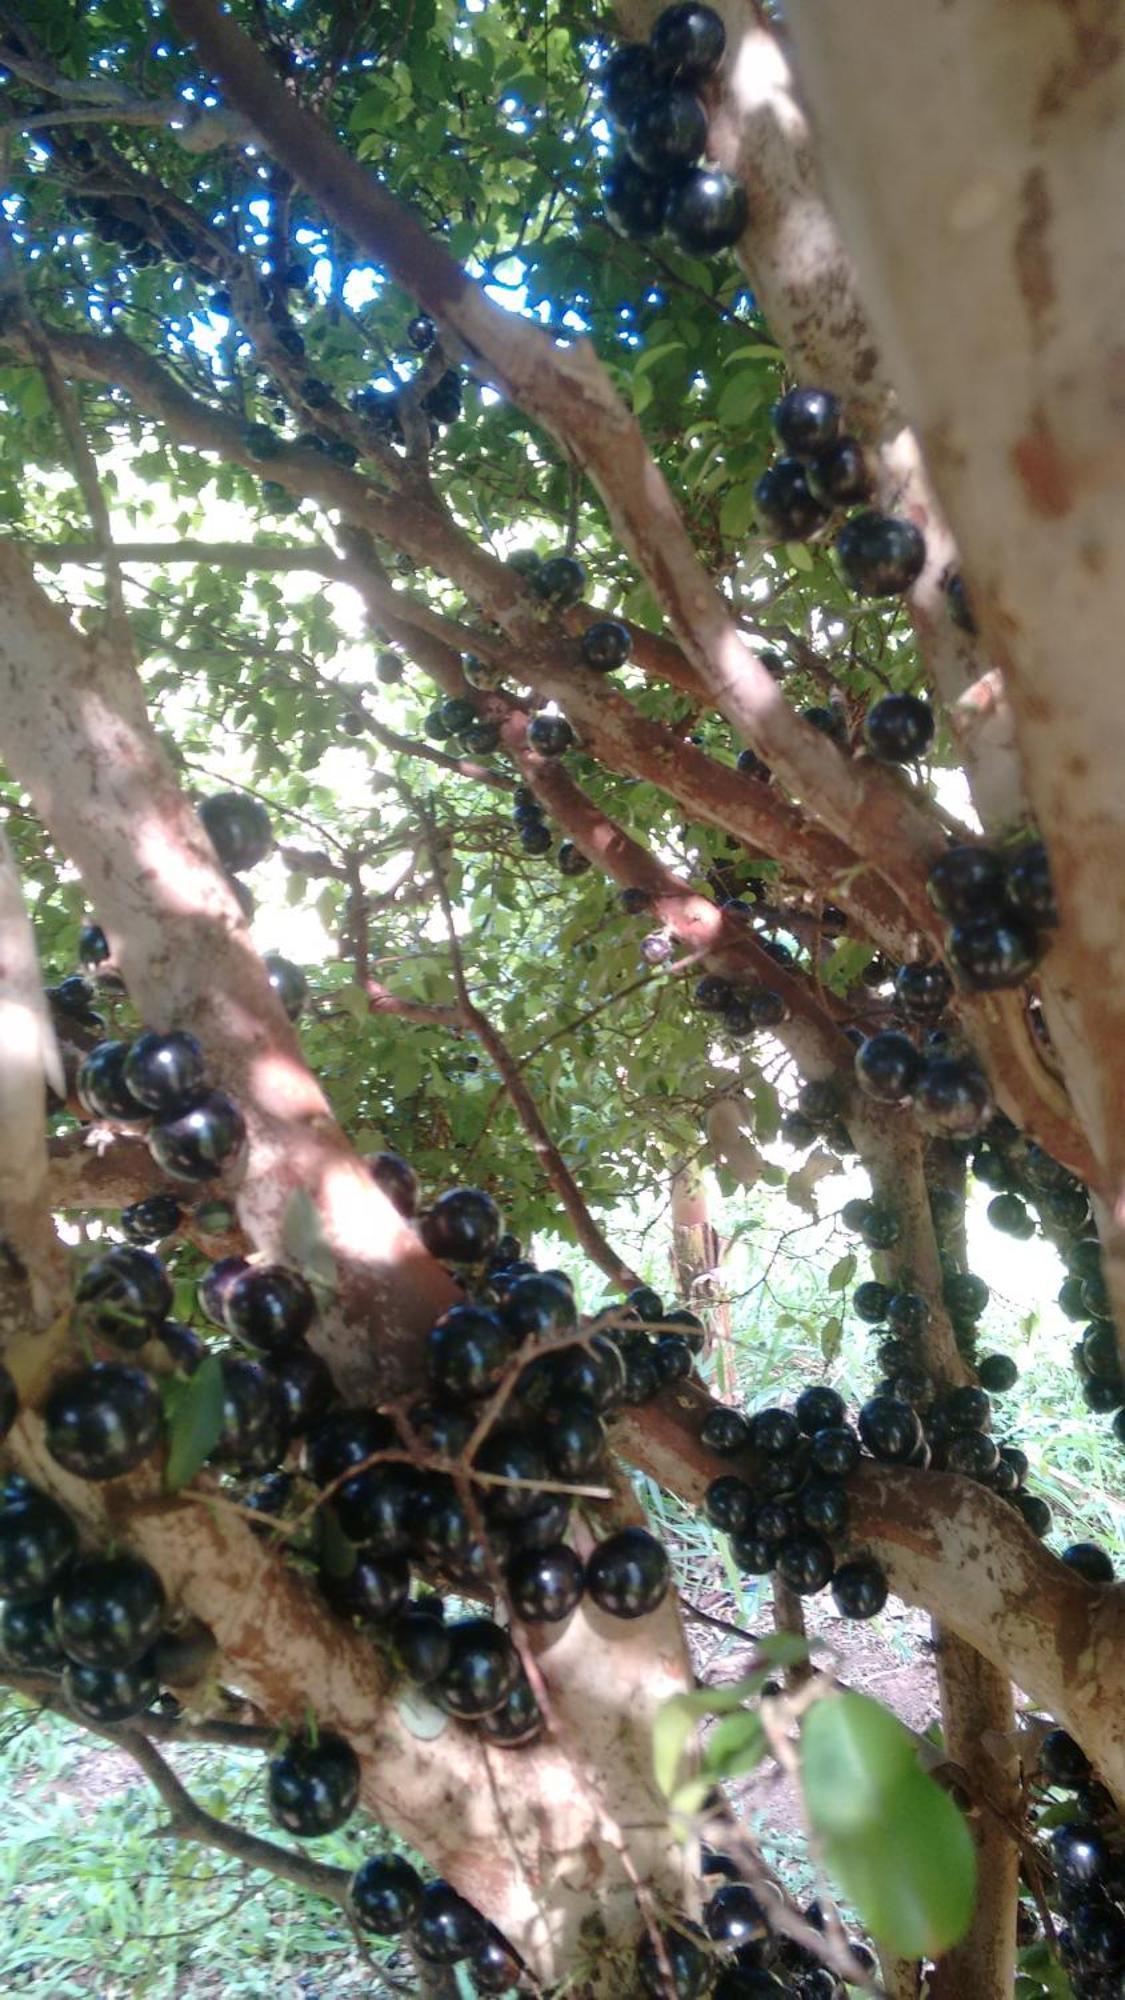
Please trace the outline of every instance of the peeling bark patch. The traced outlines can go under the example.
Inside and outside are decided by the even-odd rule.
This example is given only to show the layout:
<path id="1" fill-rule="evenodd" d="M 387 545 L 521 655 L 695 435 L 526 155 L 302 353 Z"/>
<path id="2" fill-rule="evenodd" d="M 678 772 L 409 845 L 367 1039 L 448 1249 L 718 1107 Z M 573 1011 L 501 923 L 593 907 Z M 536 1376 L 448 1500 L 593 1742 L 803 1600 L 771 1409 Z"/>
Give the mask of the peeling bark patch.
<path id="1" fill-rule="evenodd" d="M 1045 334 L 1044 321 L 1057 296 L 1057 292 L 1047 239 L 1051 216 L 1051 207 L 1046 176 L 1042 168 L 1037 165 L 1025 175 L 1021 189 L 1020 218 L 1014 241 L 1014 259 L 1018 285 L 1025 303 L 1034 345 L 1039 346 Z"/>
<path id="2" fill-rule="evenodd" d="M 1069 107 L 1070 103 L 1122 56 L 1122 38 L 1117 28 L 1118 9 L 1115 0 L 1056 0 L 1059 12 L 1070 19 L 1073 43 L 1073 60 L 1056 65 L 1045 79 L 1037 103 L 1037 114 L 1044 119 L 1057 117 Z"/>
<path id="3" fill-rule="evenodd" d="M 1029 504 L 1036 514 L 1050 518 L 1058 518 L 1068 513 L 1074 504 L 1075 494 L 1072 473 L 1041 406 L 1035 406 L 1030 429 L 1012 448 L 1012 462 Z"/>

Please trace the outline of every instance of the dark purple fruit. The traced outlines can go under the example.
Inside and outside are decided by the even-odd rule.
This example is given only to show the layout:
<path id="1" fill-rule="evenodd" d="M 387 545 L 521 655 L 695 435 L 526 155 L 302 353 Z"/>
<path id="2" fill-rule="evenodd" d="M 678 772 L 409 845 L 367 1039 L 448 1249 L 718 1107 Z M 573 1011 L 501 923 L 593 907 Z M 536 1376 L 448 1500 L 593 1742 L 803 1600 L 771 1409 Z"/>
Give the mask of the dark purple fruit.
<path id="1" fill-rule="evenodd" d="M 52 1457 L 67 1471 L 83 1479 L 99 1481 L 116 1478 L 133 1469 L 154 1451 L 163 1437 L 162 1402 L 153 1379 L 138 1368 L 121 1363 L 96 1364 L 67 1374 L 55 1383 L 43 1411 L 46 1445 Z"/>
<path id="2" fill-rule="evenodd" d="M 870 1398 L 860 1409 L 858 1421 L 859 1433 L 863 1443 L 875 1458 L 885 1462 L 905 1462 L 923 1438 L 917 1414 L 910 1405 L 896 1398 L 881 1395 Z"/>
<path id="3" fill-rule="evenodd" d="M 1019 1378 L 1019 1367 L 1010 1356 L 998 1353 L 983 1357 L 979 1362 L 977 1371 L 982 1388 L 991 1394 L 1002 1394 L 1012 1390 Z"/>
<path id="4" fill-rule="evenodd" d="M 909 520 L 868 510 L 850 518 L 836 538 L 836 549 L 845 580 L 851 589 L 861 596 L 881 597 L 904 594 L 920 576 L 925 560 L 925 540 L 919 529 Z"/>
<path id="5" fill-rule="evenodd" d="M 484 1921 L 477 1910 L 447 1882 L 438 1878 L 423 1887 L 419 1910 L 413 1926 L 412 1938 L 419 1955 L 431 1963 L 451 1965 L 463 1960 L 481 1944 L 484 1933 Z"/>
<path id="6" fill-rule="evenodd" d="M 783 457 L 775 462 L 756 482 L 754 493 L 759 518 L 766 533 L 786 541 L 805 540 L 825 523 L 828 513 L 809 488 L 805 466 L 795 457 Z"/>
<path id="7" fill-rule="evenodd" d="M 715 1406 L 706 1414 L 700 1432 L 700 1443 L 721 1456 L 734 1456 L 745 1450 L 750 1441 L 751 1425 L 740 1411 L 722 1406 Z"/>
<path id="8" fill-rule="evenodd" d="M 830 1425 L 815 1433 L 811 1441 L 810 1462 L 814 1469 L 830 1478 L 845 1479 L 858 1465 L 861 1455 L 859 1440 L 849 1425 Z"/>
<path id="9" fill-rule="evenodd" d="M 82 1106 L 92 1117 L 123 1121 L 134 1121 L 147 1117 L 146 1111 L 129 1089 L 125 1080 L 125 1065 L 129 1052 L 129 1043 L 111 1040 L 98 1043 L 85 1057 L 77 1070 L 76 1093 Z"/>
<path id="10" fill-rule="evenodd" d="M 705 1908 L 704 1923 L 708 1936 L 722 1949 L 735 1950 L 765 1938 L 769 1927 L 763 1907 L 753 1890 L 740 1880 L 725 1881 L 716 1891 Z"/>
<path id="11" fill-rule="evenodd" d="M 657 69 L 662 76 L 684 83 L 699 82 L 713 75 L 721 63 L 726 44 L 726 31 L 720 14 L 700 0 L 679 0 L 679 4 L 669 5 L 658 17 L 650 33 L 649 49 Z"/>
<path id="12" fill-rule="evenodd" d="M 785 1584 L 796 1593 L 802 1595 L 814 1594 L 826 1586 L 833 1575 L 835 1560 L 831 1547 L 822 1534 L 808 1529 L 786 1538 L 777 1549 L 775 1568 Z"/>
<path id="13" fill-rule="evenodd" d="M 404 1673 L 417 1685 L 427 1685 L 439 1678 L 449 1666 L 451 1647 L 447 1629 L 441 1617 L 429 1611 L 422 1602 L 404 1608 L 395 1621 L 390 1636 L 395 1655 Z"/>
<path id="14" fill-rule="evenodd" d="M 731 1533 L 730 1546 L 732 1557 L 739 1570 L 748 1575 L 766 1575 L 773 1569 L 777 1543 L 758 1533 L 755 1526 L 748 1530 Z"/>
<path id="15" fill-rule="evenodd" d="M 267 1794 L 270 1813 L 275 1823 L 289 1833 L 306 1838 L 318 1837 L 335 1831 L 349 1819 L 359 1799 L 360 1763 L 349 1742 L 333 1732 L 319 1729 L 315 1741 L 296 1739 L 269 1762 Z"/>
<path id="16" fill-rule="evenodd" d="M 736 769 L 742 774 L 756 779 L 764 783 L 770 781 L 772 774 L 770 767 L 750 748 L 745 748 L 739 754 L 736 760 Z M 724 904 L 724 909 L 731 911 L 739 899 Z M 740 906 L 738 914 L 744 914 L 744 907 Z"/>
<path id="17" fill-rule="evenodd" d="M 863 730 L 865 744 L 869 751 L 880 760 L 906 764 L 921 756 L 932 741 L 935 726 L 933 711 L 929 703 L 919 697 L 905 693 L 891 693 L 881 698 L 868 710 Z"/>
<path id="18" fill-rule="evenodd" d="M 656 87 L 660 79 L 657 64 L 648 46 L 636 43 L 622 45 L 612 53 L 599 73 L 598 77 L 609 118 L 618 125 L 627 124 L 639 102 Z"/>
<path id="19" fill-rule="evenodd" d="M 885 1605 L 888 1593 L 887 1579 L 879 1564 L 872 1558 L 858 1558 L 842 1565 L 836 1570 L 831 1583 L 832 1595 L 837 1609 L 841 1616 L 851 1619 L 866 1619 L 876 1615 Z"/>
<path id="20" fill-rule="evenodd" d="M 886 1303 L 886 1318 L 896 1336 L 906 1338 L 923 1334 L 930 1324 L 931 1310 L 925 1297 L 920 1293 L 905 1290 L 893 1292 Z"/>
<path id="21" fill-rule="evenodd" d="M 1035 1535 L 1041 1538 L 1048 1532 L 1051 1522 L 1051 1510 L 1049 1505 L 1041 1496 L 1020 1490 L 1015 1497 L 1017 1505 L 1026 1523 Z"/>
<path id="22" fill-rule="evenodd" d="M 434 1325 L 426 1339 L 425 1357 L 428 1380 L 436 1393 L 454 1400 L 484 1396 L 497 1387 L 512 1356 L 514 1343 L 506 1326 L 497 1315 L 477 1306 L 467 1304 L 452 1306 Z"/>
<path id="23" fill-rule="evenodd" d="M 743 234 L 749 221 L 749 204 L 744 186 L 723 169 L 711 166 L 694 166 L 676 175 L 668 188 L 663 224 L 680 249 L 690 256 L 707 257 L 734 246 Z"/>
<path id="24" fill-rule="evenodd" d="M 212 1264 L 199 1282 L 198 1296 L 201 1309 L 210 1322 L 226 1330 L 225 1299 L 235 1280 L 244 1272 L 251 1268 L 248 1259 L 243 1256 L 229 1256 L 218 1260 Z"/>
<path id="25" fill-rule="evenodd" d="M 556 859 L 559 872 L 565 877 L 574 878 L 588 871 L 591 866 L 590 860 L 574 842 L 567 840 L 560 843 Z"/>
<path id="26" fill-rule="evenodd" d="M 500 1312 L 514 1345 L 520 1345 L 529 1338 L 546 1339 L 570 1332 L 577 1326 L 577 1311 L 572 1291 L 558 1278 L 547 1272 L 527 1272 L 502 1288 Z"/>
<path id="27" fill-rule="evenodd" d="M 510 1524 L 513 1550 L 544 1549 L 552 1546 L 562 1538 L 568 1527 L 571 1505 L 570 1496 L 562 1493 L 552 1493 L 544 1498 L 535 1510 Z"/>
<path id="28" fill-rule="evenodd" d="M 554 1478 L 567 1482 L 579 1482 L 588 1478 L 601 1465 L 605 1444 L 604 1426 L 593 1404 L 582 1398 L 554 1405 L 545 1414 L 542 1429 L 542 1441 L 548 1468 Z M 680 1342 L 688 1367 L 680 1373 L 690 1372 L 691 1356 L 685 1342 Z M 659 1358 L 662 1343 L 657 1343 L 655 1354 Z"/>
<path id="29" fill-rule="evenodd" d="M 166 1610 L 166 1597 L 159 1575 L 146 1561 L 128 1554 L 114 1557 L 93 1557 L 77 1562 L 63 1575 L 55 1592 L 53 1610 L 57 1639 L 69 1658 L 97 1667 L 133 1666 L 150 1648 L 159 1634 Z"/>
<path id="30" fill-rule="evenodd" d="M 65 1663 L 65 1657 L 56 1636 L 52 1600 L 48 1598 L 37 1598 L 30 1601 L 6 1601 L 0 1608 L 0 1658 L 16 1666 L 34 1671 L 61 1672 Z"/>
<path id="31" fill-rule="evenodd" d="M 895 997 L 899 1010 L 906 1019 L 915 1024 L 924 1025 L 938 1020 L 943 1012 L 952 991 L 952 983 L 943 965 L 934 962 L 900 966 L 894 983 Z"/>
<path id="32" fill-rule="evenodd" d="M 950 1437 L 945 1448 L 945 1466 L 948 1471 L 981 1481 L 990 1480 L 1000 1463 L 999 1448 L 993 1438 L 980 1430 L 968 1430 L 956 1433 Z"/>
<path id="33" fill-rule="evenodd" d="M 132 1245 L 146 1246 L 176 1232 L 183 1218 L 183 1209 L 174 1196 L 167 1194 L 154 1194 L 130 1205 L 121 1212 L 120 1226 Z"/>
<path id="34" fill-rule="evenodd" d="M 664 1924 L 660 1931 L 662 1953 L 671 1973 L 671 1983 L 664 1972 L 652 1934 L 646 1930 L 637 1948 L 636 1967 L 640 1992 L 654 2000 L 691 2000 L 702 2000 L 712 1989 L 716 1961 L 704 1942 L 700 1940 L 686 1928 Z"/>
<path id="35" fill-rule="evenodd" d="M 1115 1579 L 1114 1565 L 1107 1551 L 1094 1543 L 1080 1542 L 1071 1545 L 1062 1552 L 1061 1560 L 1089 1583 L 1100 1585 L 1112 1583 Z"/>
<path id="36" fill-rule="evenodd" d="M 204 1052 L 197 1038 L 188 1032 L 178 1030 L 163 1034 L 145 1030 L 131 1045 L 123 1067 L 124 1082 L 134 1098 L 149 1111 L 163 1117 L 173 1115 L 193 1101 L 203 1087 L 206 1071 Z"/>
<path id="37" fill-rule="evenodd" d="M 392 1151 L 382 1151 L 367 1157 L 365 1163 L 372 1179 L 402 1216 L 410 1220 L 416 1213 L 419 1196 L 419 1182 L 416 1172 L 402 1156 Z"/>
<path id="38" fill-rule="evenodd" d="M 344 1616 L 375 1624 L 385 1624 L 403 1610 L 408 1600 L 411 1579 L 409 1565 L 402 1556 L 374 1555 L 360 1550 L 350 1571 L 343 1578 L 322 1573 L 320 1581 L 324 1594 L 335 1609 Z"/>
<path id="39" fill-rule="evenodd" d="M 493 1253 L 500 1231 L 501 1217 L 496 1204 L 486 1192 L 472 1188 L 456 1187 L 442 1194 L 421 1218 L 420 1233 L 423 1243 L 432 1256 L 447 1262 L 470 1264 L 481 1262 Z"/>
<path id="40" fill-rule="evenodd" d="M 989 1286 L 974 1273 L 950 1272 L 944 1277 L 942 1291 L 943 1299 L 950 1312 L 965 1320 L 977 1320 L 982 1316 L 988 1305 L 990 1296 Z"/>
<path id="41" fill-rule="evenodd" d="M 45 1598 L 76 1550 L 78 1535 L 70 1516 L 48 1495 L 31 1488 L 8 1499 L 0 1507 L 0 1599 L 24 1606 Z"/>
<path id="42" fill-rule="evenodd" d="M 804 1482 L 797 1495 L 797 1503 L 802 1522 L 809 1529 L 827 1538 L 833 1539 L 841 1537 L 847 1529 L 849 1518 L 849 1508 L 845 1489 L 840 1481 L 822 1477 L 811 1477 Z"/>
<path id="43" fill-rule="evenodd" d="M 346 1478 L 334 1491 L 332 1503 L 341 1528 L 349 1539 L 374 1554 L 389 1556 L 404 1553 L 411 1544 L 412 1533 L 423 1512 L 416 1476 L 409 1467 L 393 1462 L 366 1466 Z"/>
<path id="44" fill-rule="evenodd" d="M 234 1277 L 224 1296 L 224 1318 L 228 1330 L 255 1347 L 268 1351 L 284 1349 L 301 1340 L 311 1325 L 316 1312 L 316 1300 L 309 1282 L 299 1273 L 280 1265 L 254 1265 Z"/>
<path id="45" fill-rule="evenodd" d="M 869 1037 L 861 1043 L 855 1054 L 855 1071 L 858 1082 L 865 1094 L 881 1102 L 897 1103 L 910 1096 L 923 1069 L 923 1059 L 907 1035 L 895 1030 L 883 1030 Z"/>
<path id="46" fill-rule="evenodd" d="M 527 742 L 530 748 L 540 755 L 549 758 L 562 757 L 576 742 L 575 732 L 564 716 L 558 714 L 540 713 L 533 717 L 527 728 Z"/>
<path id="47" fill-rule="evenodd" d="M 1112 1873 L 1117 1863 L 1114 1851 L 1098 1827 L 1073 1821 L 1056 1828 L 1049 1839 L 1060 1886 L 1063 1890 L 1081 1892 L 1105 1881 Z"/>
<path id="48" fill-rule="evenodd" d="M 267 972 L 268 982 L 281 1004 L 288 1018 L 292 1021 L 298 1020 L 308 1004 L 309 996 L 309 985 L 303 970 L 293 962 L 276 953 L 268 953 L 263 956 L 263 963 Z"/>
<path id="49" fill-rule="evenodd" d="M 399 1855 L 372 1855 L 360 1865 L 352 1879 L 349 1892 L 350 1909 L 360 1927 L 381 1936 L 395 1936 L 408 1929 L 415 1920 L 421 1907 L 423 1888 L 422 1880 L 415 1869 Z"/>
<path id="50" fill-rule="evenodd" d="M 983 915 L 955 925 L 950 933 L 948 944 L 949 957 L 966 982 L 976 990 L 999 990 L 1023 984 L 1042 954 L 1036 933 L 1019 918 Z"/>
<path id="51" fill-rule="evenodd" d="M 774 431 L 783 449 L 797 459 L 814 459 L 833 445 L 839 435 L 840 407 L 837 398 L 828 391 L 815 388 L 794 388 L 785 394 L 774 407 L 772 414 Z"/>
<path id="52" fill-rule="evenodd" d="M 280 1399 L 284 1431 L 288 1437 L 302 1436 L 312 1425 L 320 1421 L 331 1407 L 335 1394 L 331 1372 L 321 1356 L 304 1347 L 297 1347 L 269 1358 L 264 1364 L 277 1388 Z"/>
<path id="53" fill-rule="evenodd" d="M 997 1194 L 989 1203 L 987 1211 L 989 1222 L 999 1231 L 1019 1240 L 1029 1241 L 1036 1235 L 1036 1226 L 1026 1207 L 1017 1195 L 1010 1193 Z"/>
<path id="54" fill-rule="evenodd" d="M 246 1128 L 242 1113 L 230 1097 L 220 1090 L 211 1090 L 204 1093 L 195 1104 L 173 1117 L 153 1125 L 149 1135 L 149 1149 L 156 1163 L 172 1178 L 196 1182 L 214 1178 L 239 1154 L 245 1142 Z"/>
<path id="55" fill-rule="evenodd" d="M 257 800 L 236 792 L 223 792 L 204 800 L 199 807 L 199 817 L 224 868 L 236 874 L 250 869 L 263 860 L 273 848 L 272 826 L 266 808 Z"/>
<path id="56" fill-rule="evenodd" d="M 643 170 L 654 175 L 667 175 L 694 164 L 705 149 L 707 134 L 706 112 L 699 98 L 689 88 L 674 87 L 665 89 L 658 88 L 641 97 L 635 106 L 626 129 L 628 153 Z"/>
<path id="57" fill-rule="evenodd" d="M 608 1538 L 593 1549 L 586 1566 L 586 1589 L 593 1602 L 607 1614 L 625 1619 L 635 1619 L 652 1613 L 663 1600 L 669 1587 L 670 1565 L 664 1548 L 649 1531 L 639 1528 L 627 1528 Z"/>
<path id="58" fill-rule="evenodd" d="M 691 1344 L 682 1336 L 670 1333 L 661 1335 L 656 1341 L 653 1358 L 661 1385 L 684 1379 L 691 1374 L 694 1362 L 694 1354 Z"/>
<path id="59" fill-rule="evenodd" d="M 629 240 L 642 241 L 658 236 L 663 231 L 668 191 L 668 180 L 645 171 L 627 154 L 612 163 L 602 182 L 602 198 L 607 220 L 617 233 Z"/>
<path id="60" fill-rule="evenodd" d="M 474 1471 L 508 1483 L 503 1484 L 483 1483 L 479 1501 L 489 1518 L 503 1521 L 534 1512 L 542 1498 L 541 1483 L 550 1476 L 544 1450 L 535 1434 L 513 1424 L 492 1429 L 477 1450 L 473 1460 Z"/>
<path id="61" fill-rule="evenodd" d="M 82 926 L 79 935 L 77 952 L 79 964 L 87 970 L 93 970 L 110 959 L 112 955 L 110 945 L 105 933 L 101 926 L 95 923 L 88 923 Z"/>
<path id="62" fill-rule="evenodd" d="M 867 1324 L 876 1325 L 884 1320 L 889 1302 L 892 1295 L 888 1287 L 877 1280 L 867 1280 L 857 1287 L 852 1296 L 852 1308 L 858 1318 Z"/>
<path id="63" fill-rule="evenodd" d="M 1087 1781 L 1091 1775 L 1090 1760 L 1075 1739 L 1062 1728 L 1055 1728 L 1046 1735 L 1040 1747 L 1039 1768 L 1046 1782 L 1070 1789 Z"/>
<path id="64" fill-rule="evenodd" d="M 525 1621 L 555 1623 L 567 1618 L 579 1602 L 584 1590 L 584 1567 L 578 1555 L 567 1544 L 559 1544 L 543 1550 L 526 1550 L 517 1554 L 508 1568 L 508 1584 L 514 1609 Z"/>
<path id="65" fill-rule="evenodd" d="M 223 1382 L 223 1416 L 220 1437 L 209 1455 L 210 1462 L 258 1469 L 274 1463 L 281 1455 L 285 1440 L 281 1396 L 273 1377 L 260 1363 L 238 1354 L 223 1354 L 220 1358 Z"/>
<path id="66" fill-rule="evenodd" d="M 927 880 L 927 891 L 933 906 L 946 921 L 953 923 L 965 921 L 982 914 L 997 915 L 1004 899 L 1004 866 L 998 854 L 986 847 L 965 843 L 952 846 L 934 863 Z"/>
<path id="67" fill-rule="evenodd" d="M 394 1448 L 400 1440 L 392 1418 L 366 1407 L 346 1407 L 325 1418 L 305 1440 L 305 1457 L 309 1475 L 315 1486 L 322 1488 L 333 1482 L 342 1473 L 361 1464 L 376 1452 Z"/>
<path id="68" fill-rule="evenodd" d="M 1057 924 L 1059 916 L 1045 847 L 1041 841 L 1034 841 L 1017 851 L 1007 863 L 1004 884 L 1007 900 L 1025 920 L 1033 925 L 1049 928 Z"/>
<path id="69" fill-rule="evenodd" d="M 586 586 L 586 573 L 581 563 L 569 555 L 556 555 L 545 559 L 531 574 L 530 584 L 534 594 L 558 609 L 565 609 L 581 600 Z"/>
<path id="70" fill-rule="evenodd" d="M 519 1985 L 522 1969 L 521 1962 L 498 1930 L 489 1924 L 483 1938 L 470 1954 L 467 1968 L 476 1992 L 482 1995 L 505 1994 Z M 491 1726 L 483 1731 L 495 1740 Z"/>
<path id="71" fill-rule="evenodd" d="M 747 1483 L 735 1475 L 721 1475 L 709 1485 L 704 1495 L 703 1508 L 707 1519 L 716 1529 L 729 1534 L 741 1533 L 748 1529 L 756 1511 L 755 1495 Z"/>
<path id="72" fill-rule="evenodd" d="M 172 1287 L 161 1261 L 149 1251 L 130 1245 L 118 1245 L 98 1256 L 83 1272 L 76 1288 L 76 1300 L 86 1308 L 83 1319 L 97 1334 L 125 1348 L 141 1347 L 166 1317 L 172 1304 Z"/>
<path id="73" fill-rule="evenodd" d="M 625 665 L 631 656 L 632 644 L 629 628 L 618 620 L 598 620 L 586 629 L 581 639 L 581 652 L 583 663 L 592 670 L 602 673 L 611 672 Z"/>
<path id="74" fill-rule="evenodd" d="M 519 1656 L 506 1632 L 487 1617 L 475 1617 L 456 1621 L 447 1628 L 450 1644 L 449 1664 L 435 1685 L 436 1698 L 449 1712 L 464 1718 L 480 1717 L 499 1707 L 519 1679 L 521 1672 Z"/>
<path id="75" fill-rule="evenodd" d="M 103 1667 L 69 1661 L 63 1673 L 63 1694 L 76 1714 L 95 1723 L 119 1724 L 146 1710 L 157 1697 L 158 1686 L 149 1661 L 144 1658 L 131 1666 Z"/>
<path id="76" fill-rule="evenodd" d="M 925 1130 L 950 1136 L 972 1137 L 984 1129 L 994 1114 L 995 1106 L 990 1085 L 983 1071 L 970 1059 L 947 1057 L 927 1062 L 914 1092 L 915 1113 Z"/>
<path id="77" fill-rule="evenodd" d="M 871 479 L 862 447 L 855 437 L 844 436 L 815 457 L 808 466 L 808 483 L 816 498 L 827 508 L 848 507 L 861 503 L 871 498 Z"/>

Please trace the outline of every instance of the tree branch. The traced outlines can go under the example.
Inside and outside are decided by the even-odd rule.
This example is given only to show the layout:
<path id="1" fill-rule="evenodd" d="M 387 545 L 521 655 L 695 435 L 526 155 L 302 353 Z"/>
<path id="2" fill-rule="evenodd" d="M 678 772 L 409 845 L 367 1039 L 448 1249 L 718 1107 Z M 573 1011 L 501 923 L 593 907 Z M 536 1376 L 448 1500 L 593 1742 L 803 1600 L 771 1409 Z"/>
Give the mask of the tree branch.
<path id="1" fill-rule="evenodd" d="M 62 1308 L 70 1293 L 69 1264 L 55 1231 L 50 1209 L 44 1197 L 48 1174 L 45 1116 L 47 1081 L 63 1096 L 65 1092 L 61 1058 L 44 994 L 36 946 L 11 848 L 0 824 L 0 1132 L 0 1227 L 30 1272 L 37 1316 L 46 1325 Z"/>

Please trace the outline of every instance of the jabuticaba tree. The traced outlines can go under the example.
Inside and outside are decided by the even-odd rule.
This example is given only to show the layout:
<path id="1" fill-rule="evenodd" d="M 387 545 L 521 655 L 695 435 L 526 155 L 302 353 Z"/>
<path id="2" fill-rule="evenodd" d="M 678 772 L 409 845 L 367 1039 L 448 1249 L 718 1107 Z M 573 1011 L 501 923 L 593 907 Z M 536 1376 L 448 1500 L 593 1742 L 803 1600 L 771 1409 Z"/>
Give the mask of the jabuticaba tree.
<path id="1" fill-rule="evenodd" d="M 1111 12 L 962 0 L 902 24 L 897 11 L 622 3 L 619 20 L 531 5 L 308 8 L 175 0 L 159 18 L 51 4 L 2 13 L 8 162 L 0 237 L 0 744 L 2 957 L 0 1681 L 126 1749 L 155 1787 L 169 1824 L 338 1905 L 370 1948 L 407 1954 L 417 1989 L 617 1996 L 892 1994 L 894 2000 L 1119 1995 L 1125 1975 L 1125 1606 L 1107 1553 L 1084 1542 L 1055 1555 L 1019 1439 L 1018 1359 L 992 1350 L 963 1225 L 970 1176 L 998 1229 L 1055 1245 L 1081 1397 L 1125 1446 L 1122 708 L 1116 654 L 1123 569 L 1120 175 L 1125 55 Z M 775 1139 L 810 1167 L 859 1162 L 851 1310 L 872 1328 L 870 1395 L 857 1411 L 821 1380 L 773 1386 L 743 1412 L 714 1373 L 706 1315 L 643 1284 L 606 1218 L 671 1186 L 705 1240 L 694 1164 L 709 1153 L 724 1192 L 753 1184 Z M 744 1575 L 773 1578 L 780 1630 L 735 1693 L 696 1686 L 670 1557 L 635 1495 L 632 1468 L 703 1513 Z M 944 1738 L 940 1767 L 886 1711 L 799 1668 L 801 1598 L 822 1590 L 853 1620 L 897 1597 L 932 1615 Z M 799 1771 L 815 1854 L 869 1933 L 793 1901 L 731 1812 L 722 1783 L 772 1754 Z M 161 1751 L 177 1738 L 258 1747 L 275 1839 L 204 1812 Z M 309 966 L 255 922 L 254 872 L 268 862 L 333 943 Z M 316 1838 L 348 1823 L 364 1852 L 354 1873 L 317 1860 Z M 548 1230 L 574 1244 L 571 1273 L 537 1268 L 529 1240 Z M 1048 1725 L 1016 1729 L 1013 1682 Z"/>

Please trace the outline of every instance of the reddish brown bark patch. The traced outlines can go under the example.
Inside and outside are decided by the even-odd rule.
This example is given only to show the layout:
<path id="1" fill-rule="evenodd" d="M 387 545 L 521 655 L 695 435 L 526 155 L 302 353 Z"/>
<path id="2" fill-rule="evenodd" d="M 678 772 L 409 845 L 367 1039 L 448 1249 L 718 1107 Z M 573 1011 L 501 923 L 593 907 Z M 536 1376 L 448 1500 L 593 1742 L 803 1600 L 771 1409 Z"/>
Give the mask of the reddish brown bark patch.
<path id="1" fill-rule="evenodd" d="M 1069 18 L 1073 48 L 1072 60 L 1056 64 L 1045 79 L 1037 103 L 1037 114 L 1043 118 L 1057 117 L 1069 108 L 1072 100 L 1083 92 L 1121 57 L 1123 42 L 1117 26 L 1119 11 L 1114 0 L 1054 0 L 1060 13 Z"/>
<path id="2" fill-rule="evenodd" d="M 1026 307 L 1033 345 L 1040 346 L 1045 330 L 1043 322 L 1058 296 L 1048 243 L 1048 234 L 1051 218 L 1051 205 L 1046 177 L 1041 167 L 1034 167 L 1026 174 L 1021 187 L 1020 218 L 1014 242 L 1014 259 L 1018 285 Z"/>
<path id="3" fill-rule="evenodd" d="M 1012 461 L 1031 508 L 1036 514 L 1050 518 L 1058 518 L 1069 512 L 1074 503 L 1075 495 L 1072 471 L 1041 407 L 1036 405 L 1029 429 L 1012 449 Z"/>

